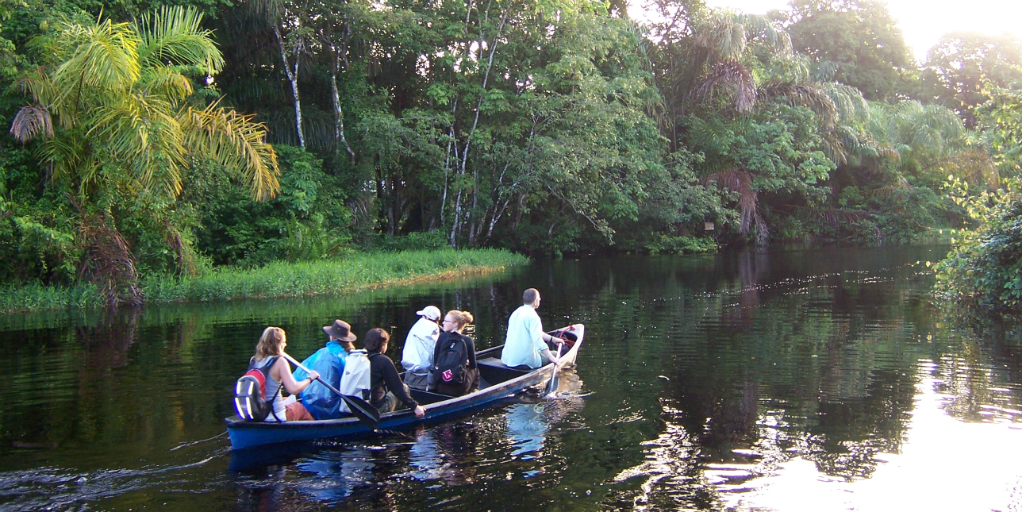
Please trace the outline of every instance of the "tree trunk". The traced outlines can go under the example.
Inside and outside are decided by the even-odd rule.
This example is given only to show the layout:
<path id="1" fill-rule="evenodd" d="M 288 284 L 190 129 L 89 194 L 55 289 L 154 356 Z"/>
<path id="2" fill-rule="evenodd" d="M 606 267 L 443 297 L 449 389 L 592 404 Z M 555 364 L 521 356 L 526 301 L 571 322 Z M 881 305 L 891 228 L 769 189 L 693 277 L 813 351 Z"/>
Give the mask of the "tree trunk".
<path id="1" fill-rule="evenodd" d="M 335 118 L 336 153 L 342 145 L 350 156 L 351 163 L 355 165 L 356 159 L 356 155 L 349 145 L 345 136 L 343 113 L 340 102 L 340 97 L 337 82 L 338 65 L 336 60 L 335 66 L 332 70 L 331 77 L 332 96 Z"/>
<path id="2" fill-rule="evenodd" d="M 469 151 L 471 146 L 472 138 L 479 123 L 480 111 L 482 104 L 484 95 L 489 79 L 489 75 L 493 65 L 493 59 L 499 37 L 507 18 L 508 13 L 506 10 L 503 14 L 493 38 L 489 53 L 488 60 L 482 84 L 481 93 L 476 106 L 472 125 L 467 135 L 465 144 L 463 148 L 459 175 L 465 176 Z M 477 173 L 474 171 L 474 189 L 478 188 L 477 177 Z M 482 36 L 478 45 L 480 51 L 483 51 Z M 457 225 L 459 220 L 452 224 Z M 454 240 L 454 232 L 452 237 Z"/>
<path id="3" fill-rule="evenodd" d="M 302 120 L 301 105 L 299 93 L 298 82 L 299 64 L 298 51 L 295 59 L 294 70 L 290 67 L 283 38 L 276 24 L 273 30 L 278 42 L 284 68 L 291 85 L 294 101 L 295 118 L 297 135 L 300 147 L 304 148 L 305 144 L 304 135 L 302 127 Z"/>
<path id="4" fill-rule="evenodd" d="M 459 226 L 459 220 L 461 213 L 461 200 L 462 192 L 460 189 L 457 195 L 456 194 L 452 227 L 449 239 L 449 243 L 452 248 L 457 248 L 456 240 L 456 236 Z"/>

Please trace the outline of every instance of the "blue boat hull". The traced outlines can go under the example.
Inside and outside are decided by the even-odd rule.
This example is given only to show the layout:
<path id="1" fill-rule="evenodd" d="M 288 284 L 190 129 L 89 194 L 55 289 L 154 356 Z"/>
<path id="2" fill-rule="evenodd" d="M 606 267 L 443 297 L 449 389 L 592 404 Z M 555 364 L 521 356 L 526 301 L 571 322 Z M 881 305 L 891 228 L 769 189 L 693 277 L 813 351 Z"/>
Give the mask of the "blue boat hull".
<path id="1" fill-rule="evenodd" d="M 244 421 L 236 415 L 225 419 L 232 448 L 238 450 L 263 445 L 331 438 L 347 441 L 380 435 L 384 431 L 408 431 L 417 425 L 438 423 L 469 414 L 507 402 L 514 395 L 530 388 L 544 386 L 552 375 L 553 363 L 526 373 L 503 367 L 495 358 L 503 347 L 499 346 L 479 352 L 477 356 L 482 378 L 487 379 L 485 372 L 497 378 L 504 376 L 519 375 L 469 394 L 424 404 L 425 414 L 424 418 L 416 418 L 411 410 L 403 410 L 381 415 L 378 429 L 373 431 L 353 417 L 315 421 L 294 421 L 285 423 Z M 576 355 L 583 341 L 584 325 L 576 324 L 570 327 L 577 337 L 576 345 L 560 358 L 559 367 L 563 368 L 575 364 Z M 434 394 L 415 393 L 417 398 L 431 396 L 441 398 Z"/>

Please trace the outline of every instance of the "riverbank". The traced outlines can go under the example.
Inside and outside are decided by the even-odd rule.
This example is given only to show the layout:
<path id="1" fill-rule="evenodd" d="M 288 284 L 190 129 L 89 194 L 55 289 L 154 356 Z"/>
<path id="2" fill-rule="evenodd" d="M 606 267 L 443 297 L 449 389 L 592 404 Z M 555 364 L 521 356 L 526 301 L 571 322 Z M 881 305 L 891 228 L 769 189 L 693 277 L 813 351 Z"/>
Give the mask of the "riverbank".
<path id="1" fill-rule="evenodd" d="M 524 256 L 506 251 L 490 249 L 466 250 L 443 249 L 392 253 L 375 253 L 354 255 L 345 259 L 295 263 L 277 262 L 255 269 L 222 267 L 196 277 L 160 276 L 143 279 L 142 288 L 146 303 L 160 303 L 227 300 L 250 298 L 278 298 L 335 295 L 384 286 L 396 286 L 435 279 L 446 279 L 454 276 L 497 271 L 509 267 L 523 265 L 530 261 Z M 33 285 L 0 289 L 0 311 L 8 313 L 63 308 L 99 307 L 105 304 L 96 286 L 85 284 L 68 287 Z"/>

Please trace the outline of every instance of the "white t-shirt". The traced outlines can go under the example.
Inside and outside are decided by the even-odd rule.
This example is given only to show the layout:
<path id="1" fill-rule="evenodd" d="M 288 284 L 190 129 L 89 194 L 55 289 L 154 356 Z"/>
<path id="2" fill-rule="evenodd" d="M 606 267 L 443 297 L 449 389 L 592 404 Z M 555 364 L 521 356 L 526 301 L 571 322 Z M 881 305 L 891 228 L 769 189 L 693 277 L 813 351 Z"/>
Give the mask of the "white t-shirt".
<path id="1" fill-rule="evenodd" d="M 413 326 L 408 333 L 403 350 L 401 363 L 405 370 L 421 374 L 427 372 L 432 364 L 434 348 L 440 332 L 438 324 L 422 316 Z"/>

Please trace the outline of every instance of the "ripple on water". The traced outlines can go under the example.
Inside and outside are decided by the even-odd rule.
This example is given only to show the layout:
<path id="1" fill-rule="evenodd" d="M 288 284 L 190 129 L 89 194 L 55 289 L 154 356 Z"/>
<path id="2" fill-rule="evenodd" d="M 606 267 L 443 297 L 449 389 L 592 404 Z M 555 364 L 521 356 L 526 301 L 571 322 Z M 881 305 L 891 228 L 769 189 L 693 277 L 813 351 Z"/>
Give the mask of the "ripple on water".
<path id="1" fill-rule="evenodd" d="M 189 464 L 169 466 L 149 466 L 134 470 L 124 469 L 101 470 L 82 472 L 58 468 L 41 468 L 0 473 L 0 504 L 5 511 L 66 510 L 80 507 L 86 504 L 149 488 L 166 488 L 178 484 L 186 484 L 190 481 L 187 472 L 205 465 L 224 453 L 221 449 L 220 454 Z"/>

